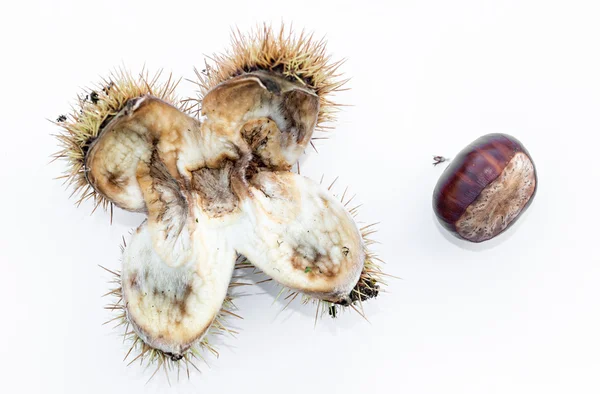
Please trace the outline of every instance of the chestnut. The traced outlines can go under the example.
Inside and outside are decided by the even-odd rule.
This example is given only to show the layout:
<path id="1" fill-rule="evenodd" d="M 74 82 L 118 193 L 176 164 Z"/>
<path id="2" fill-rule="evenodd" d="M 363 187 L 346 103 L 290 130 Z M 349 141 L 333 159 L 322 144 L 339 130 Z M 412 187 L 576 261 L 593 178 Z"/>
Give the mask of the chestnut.
<path id="1" fill-rule="evenodd" d="M 528 207 L 532 201 L 537 189 L 537 176 L 534 163 L 524 146 L 515 138 L 509 135 L 496 133 L 485 135 L 472 142 L 457 155 L 443 173 L 438 181 L 433 194 L 433 209 L 439 221 L 445 228 L 458 237 L 471 242 L 482 242 L 493 238 L 511 226 Z"/>

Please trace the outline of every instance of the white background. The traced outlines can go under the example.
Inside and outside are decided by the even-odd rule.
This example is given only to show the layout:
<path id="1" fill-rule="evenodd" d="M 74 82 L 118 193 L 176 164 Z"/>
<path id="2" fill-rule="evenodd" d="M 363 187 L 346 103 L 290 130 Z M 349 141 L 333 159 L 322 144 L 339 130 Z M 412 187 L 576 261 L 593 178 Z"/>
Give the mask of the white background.
<path id="1" fill-rule="evenodd" d="M 600 264 L 598 250 L 600 143 L 600 8 L 597 1 L 432 1 L 358 2 L 300 1 L 261 2 L 263 1 L 98 1 L 2 2 L 0 14 L 1 217 L 0 240 L 2 316 L 0 322 L 0 393 L 412 393 L 600 393 Z M 121 362 L 127 348 L 115 330 L 100 324 L 112 316 L 103 309 L 109 276 L 97 265 L 118 269 L 120 238 L 140 223 L 143 217 L 116 210 L 112 227 L 107 213 L 98 211 L 90 217 L 91 203 L 75 208 L 69 194 L 54 178 L 65 168 L 63 163 L 47 164 L 57 145 L 51 134 L 58 130 L 48 121 L 67 111 L 76 94 L 116 67 L 160 69 L 191 79 L 193 66 L 202 66 L 204 56 L 227 48 L 231 27 L 247 30 L 262 21 L 294 23 L 327 38 L 334 59 L 348 58 L 342 69 L 352 79 L 337 100 L 346 103 L 334 133 L 303 161 L 302 173 L 314 179 L 339 177 L 339 186 L 349 185 L 363 206 L 360 218 L 367 223 L 380 221 L 377 251 L 387 262 L 386 271 L 403 279 L 390 281 L 389 292 L 365 306 L 370 324 L 352 312 L 334 321 L 325 316 L 314 329 L 314 308 L 295 304 L 281 314 L 282 302 L 273 303 L 275 288 L 264 285 L 246 291 L 260 294 L 237 300 L 244 319 L 235 323 L 240 335 L 220 341 L 220 359 L 208 358 L 212 367 L 168 387 L 164 374 L 145 384 L 152 371 Z M 510 231 L 483 245 L 469 245 L 447 236 L 435 222 L 431 207 L 431 192 L 443 168 L 431 166 L 432 154 L 451 156 L 480 135 L 502 131 L 518 137 L 530 151 L 539 172 L 539 192 L 529 210 Z M 194 95 L 194 85 L 182 80 L 179 94 Z"/>

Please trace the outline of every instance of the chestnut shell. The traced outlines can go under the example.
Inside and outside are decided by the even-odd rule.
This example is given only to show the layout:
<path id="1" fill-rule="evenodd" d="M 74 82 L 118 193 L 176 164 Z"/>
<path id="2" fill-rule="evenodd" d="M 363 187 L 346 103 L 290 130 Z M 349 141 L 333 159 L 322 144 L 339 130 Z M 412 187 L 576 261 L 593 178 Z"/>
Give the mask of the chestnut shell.
<path id="1" fill-rule="evenodd" d="M 494 133 L 482 136 L 465 147 L 453 160 L 443 173 L 438 181 L 433 194 L 433 209 L 439 221 L 446 229 L 459 238 L 473 242 L 481 242 L 495 237 L 510 227 L 530 205 L 534 198 L 537 191 L 538 181 L 535 165 L 529 153 L 517 139 L 507 134 Z M 474 240 L 463 237 L 457 229 L 457 223 L 466 211 L 468 207 L 476 201 L 484 189 L 494 182 L 518 153 L 524 153 L 532 164 L 535 183 L 533 191 L 516 216 L 502 229 L 488 238 L 480 240 Z"/>

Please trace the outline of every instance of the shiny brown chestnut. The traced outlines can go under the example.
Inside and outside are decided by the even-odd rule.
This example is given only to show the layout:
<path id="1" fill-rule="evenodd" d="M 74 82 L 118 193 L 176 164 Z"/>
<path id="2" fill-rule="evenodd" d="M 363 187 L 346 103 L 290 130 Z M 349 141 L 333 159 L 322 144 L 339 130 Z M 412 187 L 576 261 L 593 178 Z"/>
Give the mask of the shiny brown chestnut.
<path id="1" fill-rule="evenodd" d="M 436 185 L 433 196 L 433 209 L 440 223 L 457 237 L 473 242 L 481 242 L 491 239 L 510 227 L 527 208 L 532 201 L 537 189 L 537 176 L 535 166 L 528 152 L 516 138 L 505 134 L 489 134 L 478 138 L 461 151 L 446 169 Z"/>

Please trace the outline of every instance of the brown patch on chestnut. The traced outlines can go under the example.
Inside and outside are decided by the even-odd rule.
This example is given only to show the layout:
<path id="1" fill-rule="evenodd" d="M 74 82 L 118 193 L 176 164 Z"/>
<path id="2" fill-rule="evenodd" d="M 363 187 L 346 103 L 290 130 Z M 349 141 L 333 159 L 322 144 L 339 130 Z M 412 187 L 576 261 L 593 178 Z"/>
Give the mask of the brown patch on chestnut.
<path id="1" fill-rule="evenodd" d="M 537 176 L 535 166 L 528 152 L 516 138 L 505 134 L 490 134 L 481 137 L 470 144 L 458 154 L 439 179 L 433 194 L 433 209 L 440 223 L 452 233 L 460 238 L 473 242 L 482 242 L 493 238 L 511 226 L 530 204 L 537 190 Z"/>
<path id="2" fill-rule="evenodd" d="M 134 272 L 129 279 L 130 284 L 129 282 L 131 288 L 139 288 L 138 280 L 138 276 L 136 272 Z"/>
<path id="3" fill-rule="evenodd" d="M 316 249 L 299 245 L 299 246 L 295 248 L 290 261 L 292 265 L 295 269 L 303 271 L 308 277 L 312 279 L 318 276 L 332 278 L 339 273 L 340 267 L 333 264 L 329 255 L 319 253 Z"/>
<path id="4" fill-rule="evenodd" d="M 201 168 L 193 172 L 191 186 L 198 194 L 198 201 L 203 209 L 209 216 L 214 218 L 221 217 L 230 213 L 237 209 L 239 201 L 232 189 L 231 180 L 234 167 L 234 163 L 228 161 L 224 163 L 222 168 Z"/>
<path id="5" fill-rule="evenodd" d="M 176 324 L 180 324 L 184 316 L 188 314 L 187 307 L 187 301 L 193 290 L 191 285 L 186 284 L 185 289 L 183 296 L 178 299 L 176 292 L 173 296 L 173 303 L 178 310 L 181 316 L 177 319 Z M 164 295 L 164 290 L 163 293 Z"/>
<path id="6" fill-rule="evenodd" d="M 281 171 L 289 171 L 291 166 L 283 154 L 281 146 L 281 132 L 278 128 L 275 122 L 268 118 L 259 118 L 248 122 L 242 127 L 241 132 L 243 137 L 248 144 L 252 152 L 252 160 L 249 165 L 249 173 L 255 173 L 263 169 L 267 169 Z"/>

